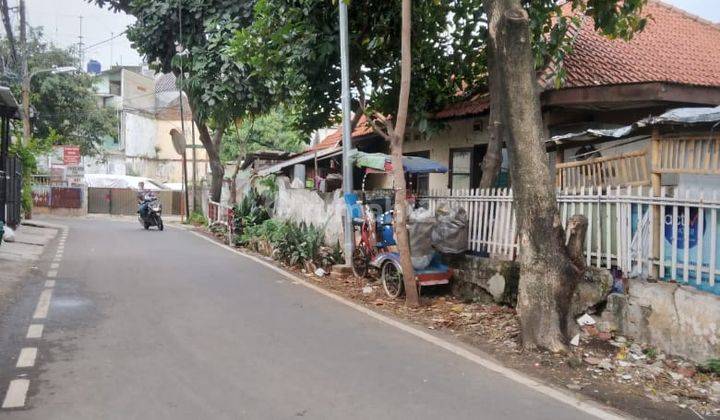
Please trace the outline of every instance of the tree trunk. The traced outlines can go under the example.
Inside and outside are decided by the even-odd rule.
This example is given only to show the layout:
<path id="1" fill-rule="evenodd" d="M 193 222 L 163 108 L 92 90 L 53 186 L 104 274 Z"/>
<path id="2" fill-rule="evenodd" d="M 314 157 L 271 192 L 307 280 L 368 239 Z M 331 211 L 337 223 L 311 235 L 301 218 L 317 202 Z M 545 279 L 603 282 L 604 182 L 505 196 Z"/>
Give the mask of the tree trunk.
<path id="1" fill-rule="evenodd" d="M 403 143 L 406 128 L 411 76 L 411 12 L 412 4 L 411 0 L 402 0 L 401 56 L 401 78 L 398 111 L 396 117 L 395 129 L 390 133 L 391 139 L 391 150 L 395 195 L 395 209 L 394 216 L 397 245 L 400 256 L 400 263 L 402 268 L 406 299 L 406 304 L 410 306 L 419 306 L 419 296 L 411 259 L 407 224 L 407 213 L 406 186 L 402 159 Z"/>
<path id="2" fill-rule="evenodd" d="M 499 80 L 495 48 L 493 40 L 488 39 L 487 45 L 488 77 L 488 85 L 490 92 L 490 118 L 488 118 L 488 129 L 490 136 L 487 149 L 483 158 L 482 165 L 482 176 L 480 179 L 480 188 L 491 188 L 496 184 L 502 161 L 502 149 L 505 138 L 505 125 L 502 121 L 502 99 L 503 97 Z M 485 12 L 488 16 L 488 24 L 497 26 L 497 20 L 496 15 L 489 10 L 488 3 L 485 3 Z"/>
<path id="3" fill-rule="evenodd" d="M 220 159 L 219 150 L 223 133 L 225 126 L 224 124 L 219 124 L 213 136 L 210 135 L 210 131 L 205 122 L 197 119 L 195 121 L 198 128 L 201 143 L 205 149 L 207 154 L 211 170 L 211 178 L 210 199 L 216 202 L 220 202 L 222 189 L 222 184 L 224 176 L 224 168 Z"/>
<path id="4" fill-rule="evenodd" d="M 502 119 L 502 106 L 503 95 L 499 78 L 499 71 L 497 61 L 497 47 L 494 37 L 489 33 L 496 33 L 500 15 L 497 11 L 498 1 L 488 1 L 483 3 L 488 22 L 488 34 L 486 42 L 487 46 L 486 52 L 489 77 L 488 83 L 490 100 L 490 108 L 488 128 L 489 132 L 489 142 L 482 164 L 482 175 L 479 188 L 492 188 L 496 183 L 501 168 L 503 143 L 505 139 L 504 132 L 505 125 Z"/>
<path id="5" fill-rule="evenodd" d="M 490 35 L 497 46 L 497 65 L 499 70 L 501 90 L 505 97 L 503 121 L 507 121 L 508 144 L 520 249 L 519 253 L 520 273 L 518 308 L 521 324 L 521 337 L 525 348 L 541 347 L 554 352 L 566 350 L 569 306 L 578 281 L 578 272 L 571 261 L 564 243 L 565 237 L 556 203 L 555 191 L 546 162 L 546 153 L 542 144 L 542 121 L 539 97 L 535 75 L 528 15 L 521 5 L 520 0 L 490 0 L 496 4 L 500 19 L 497 31 L 490 31 Z"/>
<path id="6" fill-rule="evenodd" d="M 10 51 L 11 62 L 9 67 L 16 69 L 18 62 L 18 56 L 16 44 L 13 32 L 12 25 L 9 13 L 8 0 L 0 0 L 0 9 L 2 16 L 3 24 L 8 42 Z"/>

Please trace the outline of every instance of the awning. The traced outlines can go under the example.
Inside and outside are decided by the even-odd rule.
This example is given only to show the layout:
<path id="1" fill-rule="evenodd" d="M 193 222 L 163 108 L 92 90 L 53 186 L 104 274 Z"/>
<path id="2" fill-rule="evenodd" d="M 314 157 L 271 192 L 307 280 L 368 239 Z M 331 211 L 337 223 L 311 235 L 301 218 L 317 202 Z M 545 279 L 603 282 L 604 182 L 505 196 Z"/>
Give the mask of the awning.
<path id="1" fill-rule="evenodd" d="M 403 156 L 403 165 L 405 172 L 418 174 L 429 173 L 445 173 L 448 169 L 441 164 L 433 160 L 421 157 L 413 156 Z M 381 171 L 387 172 L 392 170 L 391 156 L 381 153 L 371 153 L 356 152 L 352 156 L 356 166 Z"/>
<path id="2" fill-rule="evenodd" d="M 325 159 L 342 154 L 342 147 L 339 146 L 329 148 L 310 152 L 306 152 L 293 158 L 277 164 L 262 169 L 258 171 L 258 176 L 266 176 L 280 171 L 284 168 L 309 161 L 309 160 L 320 159 Z"/>
<path id="3" fill-rule="evenodd" d="M 589 129 L 582 131 L 553 136 L 546 142 L 553 143 L 562 143 L 569 140 L 573 141 L 593 139 L 619 139 L 634 135 L 639 131 L 648 127 L 667 125 L 682 125 L 705 124 L 720 123 L 720 106 L 716 107 L 676 108 L 659 115 L 642 119 L 630 125 L 613 129 Z"/>

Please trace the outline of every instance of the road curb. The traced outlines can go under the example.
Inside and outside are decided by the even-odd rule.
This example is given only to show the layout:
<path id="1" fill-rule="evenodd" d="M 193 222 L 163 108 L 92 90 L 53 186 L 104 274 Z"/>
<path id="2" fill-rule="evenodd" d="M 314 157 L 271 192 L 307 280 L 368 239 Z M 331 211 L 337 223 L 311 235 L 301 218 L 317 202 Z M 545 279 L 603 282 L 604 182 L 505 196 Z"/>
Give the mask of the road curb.
<path id="1" fill-rule="evenodd" d="M 573 407 L 589 415 L 605 420 L 630 419 L 634 417 L 613 408 L 599 403 L 588 398 L 584 399 L 575 394 L 525 375 L 520 372 L 502 365 L 475 349 L 462 344 L 454 343 L 356 303 L 311 283 L 304 279 L 267 261 L 224 244 L 193 230 L 181 229 L 224 249 L 260 264 L 280 274 L 289 279 L 390 326 L 394 327 L 485 368 L 515 382 L 530 388 L 546 396 Z"/>

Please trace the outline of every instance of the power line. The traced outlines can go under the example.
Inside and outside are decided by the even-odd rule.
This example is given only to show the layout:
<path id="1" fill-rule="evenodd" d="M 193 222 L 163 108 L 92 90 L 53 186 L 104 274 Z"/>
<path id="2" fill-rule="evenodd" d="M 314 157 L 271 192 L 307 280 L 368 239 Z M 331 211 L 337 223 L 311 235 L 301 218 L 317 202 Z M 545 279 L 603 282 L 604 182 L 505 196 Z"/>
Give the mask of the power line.
<path id="1" fill-rule="evenodd" d="M 104 40 L 91 45 L 83 49 L 83 51 L 87 51 L 93 48 L 98 46 L 109 42 L 113 40 L 126 34 L 127 33 L 127 29 L 123 31 Z"/>

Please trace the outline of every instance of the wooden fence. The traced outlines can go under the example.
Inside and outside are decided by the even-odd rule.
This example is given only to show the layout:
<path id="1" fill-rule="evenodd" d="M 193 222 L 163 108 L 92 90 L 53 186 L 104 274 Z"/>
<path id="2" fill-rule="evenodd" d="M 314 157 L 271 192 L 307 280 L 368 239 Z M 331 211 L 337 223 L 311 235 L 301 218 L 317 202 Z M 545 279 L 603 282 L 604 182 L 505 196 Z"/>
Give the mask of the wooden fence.
<path id="1" fill-rule="evenodd" d="M 646 150 L 639 150 L 619 155 L 565 163 L 559 163 L 555 165 L 556 171 L 556 185 L 558 189 L 589 187 L 601 188 L 620 185 L 627 186 L 650 185 L 650 174 L 648 169 L 647 154 Z"/>
<path id="2" fill-rule="evenodd" d="M 586 263 L 600 267 L 619 268 L 626 275 L 640 275 L 692 285 L 720 295 L 720 261 L 718 237 L 718 213 L 720 202 L 718 194 L 708 195 L 698 191 L 679 191 L 674 188 L 662 188 L 660 195 L 653 195 L 647 186 L 605 189 L 592 187 L 558 191 L 558 204 L 563 227 L 573 214 L 584 214 L 589 222 L 585 246 Z M 477 189 L 473 190 L 434 191 L 420 199 L 433 211 L 441 200 L 448 200 L 452 205 L 464 207 L 468 214 L 468 249 L 472 252 L 506 260 L 513 260 L 518 254 L 517 234 L 511 189 Z"/>

